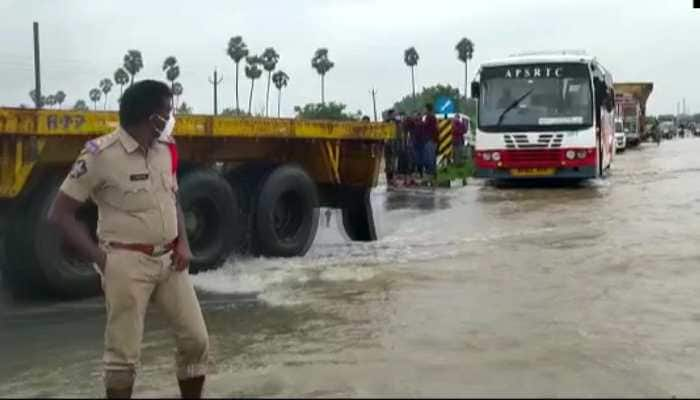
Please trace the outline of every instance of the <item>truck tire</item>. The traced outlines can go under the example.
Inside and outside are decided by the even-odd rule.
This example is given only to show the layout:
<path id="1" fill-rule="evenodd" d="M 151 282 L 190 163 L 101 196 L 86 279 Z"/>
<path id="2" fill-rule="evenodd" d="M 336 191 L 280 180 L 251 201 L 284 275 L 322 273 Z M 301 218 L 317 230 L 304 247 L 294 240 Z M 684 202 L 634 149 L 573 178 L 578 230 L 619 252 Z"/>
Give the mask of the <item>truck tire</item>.
<path id="1" fill-rule="evenodd" d="M 303 256 L 308 251 L 314 240 L 318 227 L 319 207 L 317 191 L 314 183 L 301 167 L 290 165 L 284 165 L 276 168 L 263 179 L 257 197 L 257 201 L 255 205 L 255 227 L 254 231 L 260 250 L 261 255 L 272 257 L 288 257 Z"/>
<path id="2" fill-rule="evenodd" d="M 371 205 L 369 189 L 361 188 L 363 189 L 352 189 L 347 192 L 344 197 L 344 202 L 342 210 L 342 215 L 343 225 L 345 232 L 350 239 L 354 241 L 368 242 L 377 240 L 376 230 Z"/>
<path id="3" fill-rule="evenodd" d="M 48 223 L 46 217 L 49 209 L 57 193 L 63 177 L 57 174 L 48 176 L 34 194 L 28 199 L 28 203 L 18 211 L 17 218 L 12 222 L 6 243 L 7 266 L 3 275 L 17 295 L 39 297 L 54 296 L 65 299 L 91 297 L 101 293 L 100 279 L 91 263 L 77 256 L 75 252 L 66 245 L 56 227 Z M 88 202 L 78 210 L 77 219 L 84 223 L 95 239 L 97 216 L 96 207 Z"/>
<path id="4" fill-rule="evenodd" d="M 209 169 L 193 169 L 183 175 L 179 183 L 179 197 L 185 220 L 189 242 L 193 257 L 191 262 L 190 271 L 194 273 L 215 268 L 221 265 L 230 254 L 233 248 L 233 240 L 240 226 L 240 222 L 237 218 L 237 200 L 225 179 L 216 171 Z"/>
<path id="5" fill-rule="evenodd" d="M 254 234 L 255 224 L 255 215 L 257 198 L 261 184 L 267 175 L 276 167 L 272 164 L 259 162 L 251 162 L 246 164 L 236 167 L 225 172 L 225 178 L 228 182 L 237 200 L 237 208 L 235 211 L 239 222 L 233 240 L 233 252 L 237 255 L 251 255 L 255 256 L 260 254 L 260 247 Z"/>

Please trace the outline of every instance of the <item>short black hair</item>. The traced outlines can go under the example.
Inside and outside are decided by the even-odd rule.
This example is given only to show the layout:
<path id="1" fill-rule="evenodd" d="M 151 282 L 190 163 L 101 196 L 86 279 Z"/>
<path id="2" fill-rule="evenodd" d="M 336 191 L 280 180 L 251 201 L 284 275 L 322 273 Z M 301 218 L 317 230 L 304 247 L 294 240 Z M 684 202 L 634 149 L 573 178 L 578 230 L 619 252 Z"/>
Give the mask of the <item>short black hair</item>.
<path id="1" fill-rule="evenodd" d="M 125 90 L 120 100 L 119 118 L 121 126 L 126 127 L 133 126 L 146 120 L 155 113 L 162 107 L 164 98 L 170 100 L 173 96 L 172 92 L 169 86 L 163 82 L 152 80 L 142 80 L 135 83 Z"/>
<path id="2" fill-rule="evenodd" d="M 432 103 L 427 103 L 425 106 L 425 107 L 428 112 L 432 112 L 433 111 L 433 107 Z"/>

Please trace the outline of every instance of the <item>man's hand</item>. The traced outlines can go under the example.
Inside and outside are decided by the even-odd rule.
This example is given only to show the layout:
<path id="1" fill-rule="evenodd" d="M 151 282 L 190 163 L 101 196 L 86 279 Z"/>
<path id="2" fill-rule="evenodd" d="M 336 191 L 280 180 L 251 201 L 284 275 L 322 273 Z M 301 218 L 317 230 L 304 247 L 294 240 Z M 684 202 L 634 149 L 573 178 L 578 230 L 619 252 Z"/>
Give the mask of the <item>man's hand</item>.
<path id="1" fill-rule="evenodd" d="M 192 254 L 187 241 L 185 240 L 178 240 L 173 250 L 173 264 L 177 272 L 186 270 L 189 266 L 190 262 L 192 258 Z"/>

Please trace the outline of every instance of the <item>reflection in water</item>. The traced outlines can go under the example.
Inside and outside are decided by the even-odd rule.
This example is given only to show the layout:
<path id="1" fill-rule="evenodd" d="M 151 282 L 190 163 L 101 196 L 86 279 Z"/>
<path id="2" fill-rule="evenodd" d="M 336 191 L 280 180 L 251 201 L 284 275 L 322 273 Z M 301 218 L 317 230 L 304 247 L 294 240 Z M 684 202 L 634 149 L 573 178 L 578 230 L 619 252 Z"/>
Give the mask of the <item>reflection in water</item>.
<path id="1" fill-rule="evenodd" d="M 411 209 L 427 211 L 450 209 L 450 198 L 451 194 L 446 190 L 439 189 L 431 190 L 421 190 L 400 189 L 387 191 L 384 210 L 389 211 L 404 209 Z"/>

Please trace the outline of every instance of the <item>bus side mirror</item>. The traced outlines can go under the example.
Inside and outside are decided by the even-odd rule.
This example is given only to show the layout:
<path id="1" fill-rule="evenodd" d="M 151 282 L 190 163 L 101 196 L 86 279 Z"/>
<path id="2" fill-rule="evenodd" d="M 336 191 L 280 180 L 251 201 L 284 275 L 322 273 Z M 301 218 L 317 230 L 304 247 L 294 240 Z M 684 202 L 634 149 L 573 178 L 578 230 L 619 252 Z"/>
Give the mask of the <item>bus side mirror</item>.
<path id="1" fill-rule="evenodd" d="M 479 98 L 480 96 L 480 86 L 478 82 L 477 81 L 473 81 L 471 84 L 471 97 L 474 98 Z"/>

